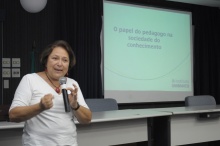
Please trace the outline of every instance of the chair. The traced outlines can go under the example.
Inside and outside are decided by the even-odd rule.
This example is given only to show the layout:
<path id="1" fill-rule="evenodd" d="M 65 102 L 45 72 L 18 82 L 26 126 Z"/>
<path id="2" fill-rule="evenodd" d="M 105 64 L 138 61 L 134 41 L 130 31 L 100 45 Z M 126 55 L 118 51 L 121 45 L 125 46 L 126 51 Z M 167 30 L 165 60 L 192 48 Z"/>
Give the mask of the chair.
<path id="1" fill-rule="evenodd" d="M 212 105 L 216 105 L 216 102 L 214 97 L 210 95 L 199 95 L 195 96 L 187 96 L 185 99 L 185 106 L 197 106 Z"/>
<path id="2" fill-rule="evenodd" d="M 92 112 L 107 111 L 114 110 L 118 110 L 118 105 L 116 100 L 111 98 L 107 98 L 103 99 L 85 99 L 86 102 Z"/>

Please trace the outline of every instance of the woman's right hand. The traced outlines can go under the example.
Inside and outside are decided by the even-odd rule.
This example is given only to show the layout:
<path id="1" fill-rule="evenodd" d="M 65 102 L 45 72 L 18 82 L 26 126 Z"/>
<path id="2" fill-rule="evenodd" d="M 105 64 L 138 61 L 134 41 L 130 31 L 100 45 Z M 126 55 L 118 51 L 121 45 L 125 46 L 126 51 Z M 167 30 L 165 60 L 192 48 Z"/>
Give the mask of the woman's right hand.
<path id="1" fill-rule="evenodd" d="M 40 105 L 41 109 L 44 110 L 45 110 L 49 109 L 53 107 L 53 98 L 55 97 L 51 94 L 46 94 L 45 96 L 41 98 Z"/>

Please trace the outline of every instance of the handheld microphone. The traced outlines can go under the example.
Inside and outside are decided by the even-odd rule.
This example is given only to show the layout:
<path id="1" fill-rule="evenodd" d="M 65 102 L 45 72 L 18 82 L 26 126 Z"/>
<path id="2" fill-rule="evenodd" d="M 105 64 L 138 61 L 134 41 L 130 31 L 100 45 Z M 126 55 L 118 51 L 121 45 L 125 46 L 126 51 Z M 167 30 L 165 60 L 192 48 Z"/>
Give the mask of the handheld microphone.
<path id="1" fill-rule="evenodd" d="M 67 81 L 66 77 L 60 77 L 59 80 L 60 85 L 61 85 L 63 97 L 64 104 L 65 108 L 65 112 L 70 112 L 70 108 L 68 96 L 66 88 L 66 81 Z"/>

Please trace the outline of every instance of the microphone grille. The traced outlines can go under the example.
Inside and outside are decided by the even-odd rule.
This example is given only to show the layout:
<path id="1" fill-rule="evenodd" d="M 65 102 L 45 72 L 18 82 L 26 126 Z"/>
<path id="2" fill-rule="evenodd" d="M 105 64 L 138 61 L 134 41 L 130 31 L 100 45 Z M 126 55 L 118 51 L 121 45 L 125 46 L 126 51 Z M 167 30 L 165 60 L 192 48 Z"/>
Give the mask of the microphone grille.
<path id="1" fill-rule="evenodd" d="M 67 79 L 65 78 L 67 77 L 60 77 L 59 80 L 60 85 L 65 84 L 66 84 Z"/>

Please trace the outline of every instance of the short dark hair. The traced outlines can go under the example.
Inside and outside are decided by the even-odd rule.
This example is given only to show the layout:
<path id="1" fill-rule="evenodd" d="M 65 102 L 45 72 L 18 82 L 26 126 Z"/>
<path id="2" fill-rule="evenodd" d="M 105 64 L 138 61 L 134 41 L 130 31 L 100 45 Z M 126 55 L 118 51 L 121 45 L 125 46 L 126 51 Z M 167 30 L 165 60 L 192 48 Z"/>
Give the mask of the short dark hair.
<path id="1" fill-rule="evenodd" d="M 69 69 L 71 69 L 76 63 L 76 58 L 74 53 L 71 47 L 66 41 L 62 40 L 58 40 L 54 42 L 46 47 L 41 54 L 40 58 L 40 62 L 42 66 L 42 67 L 46 68 L 47 60 L 48 62 L 48 57 L 52 52 L 55 47 L 60 47 L 64 48 L 67 52 L 69 56 L 70 61 L 69 64 Z"/>

